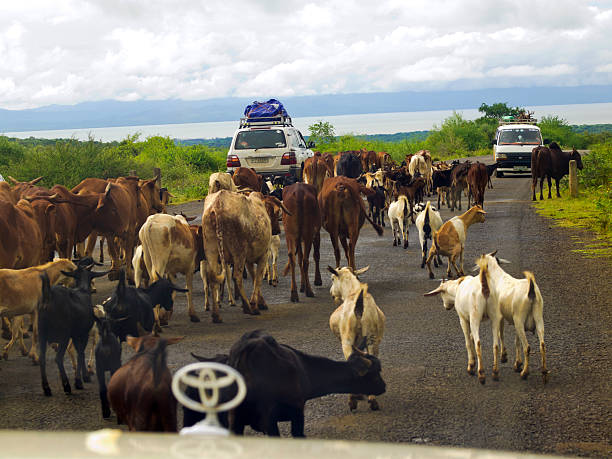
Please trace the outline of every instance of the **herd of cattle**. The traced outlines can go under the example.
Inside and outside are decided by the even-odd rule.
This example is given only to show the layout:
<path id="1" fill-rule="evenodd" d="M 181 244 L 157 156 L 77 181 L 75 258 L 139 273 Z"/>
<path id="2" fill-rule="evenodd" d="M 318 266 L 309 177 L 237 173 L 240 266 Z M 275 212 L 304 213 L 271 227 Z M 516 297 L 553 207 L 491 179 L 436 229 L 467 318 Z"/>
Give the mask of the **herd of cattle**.
<path id="1" fill-rule="evenodd" d="M 484 194 L 495 167 L 471 161 L 433 164 L 430 152 L 423 150 L 398 164 L 383 152 L 362 151 L 315 155 L 304 163 L 302 183 L 283 176 L 271 182 L 247 168 L 238 168 L 234 174 L 212 173 L 200 225 L 189 224 L 189 217 L 164 213 L 170 194 L 157 181 L 127 177 L 105 180 L 88 177 L 70 191 L 60 184 L 48 189 L 35 185 L 41 178 L 26 182 L 0 183 L 0 310 L 4 338 L 11 338 L 4 348 L 4 359 L 17 340 L 23 352 L 39 364 L 44 395 L 52 395 L 44 365 L 48 345 L 53 344 L 64 392 L 72 392 L 64 366 L 64 355 L 68 351 L 75 369 L 75 387 L 80 389 L 93 372 L 94 356 L 103 417 L 109 417 L 112 408 L 131 430 L 177 431 L 176 406 L 170 391 L 171 374 L 166 365 L 166 347 L 182 338 L 159 339 L 157 333 L 172 314 L 174 292 L 186 292 L 190 321 L 199 322 L 192 299 L 192 276 L 199 270 L 204 286 L 204 306 L 215 324 L 222 321 L 218 308 L 226 289 L 230 305 L 239 297 L 244 313 L 257 314 L 268 308 L 260 289 L 265 276 L 271 285 L 277 285 L 277 263 L 282 220 L 289 257 L 283 274 L 291 273 L 290 301 L 299 302 L 295 271 L 297 263 L 301 275 L 300 292 L 314 297 L 309 278 L 310 250 L 315 262 L 314 285 L 322 285 L 319 263 L 321 226 L 329 233 L 335 257 L 330 294 L 338 306 L 330 318 L 330 328 L 340 341 L 346 362 L 311 356 L 281 344 L 259 331 L 244 335 L 227 354 L 210 359 L 227 363 L 242 373 L 247 381 L 248 396 L 231 417 L 230 428 L 240 434 L 246 425 L 270 435 L 278 435 L 277 421 L 291 421 L 293 436 L 303 436 L 305 401 L 329 393 L 348 393 L 351 411 L 366 393 L 371 410 L 379 409 L 375 396 L 385 391 L 378 354 L 386 317 L 358 276 L 368 268 L 357 269 L 355 250 L 360 230 L 366 220 L 382 236 L 386 212 L 393 231 L 393 245 L 408 246 L 408 226 L 415 223 L 422 249 L 421 268 L 441 265 L 440 255 L 448 258 L 447 278 L 458 275 L 425 295 L 440 295 L 446 309 L 456 308 L 465 337 L 469 373 L 474 375 L 477 358 L 479 381 L 485 383 L 479 329 L 481 320 L 490 319 L 493 333 L 493 379 L 499 378 L 499 359 L 506 361 L 503 333 L 504 320 L 516 327 L 516 354 L 514 369 L 527 378 L 530 351 L 524 330 L 536 331 L 540 342 L 542 375 L 547 377 L 542 298 L 532 273 L 525 272 L 525 279 L 515 279 L 503 271 L 494 252 L 478 259 L 479 273 L 475 277 L 464 274 L 463 257 L 468 227 L 485 221 Z M 534 148 L 534 172 L 557 179 L 551 168 L 562 171 L 574 154 L 557 159 L 554 149 Z M 92 306 L 93 278 L 106 275 L 119 281 L 113 294 L 101 305 Z M 463 193 L 468 195 L 468 211 L 445 222 L 426 197 L 437 193 L 438 205 L 460 210 Z M 110 271 L 95 272 L 92 251 L 99 237 L 101 258 L 105 240 L 111 260 Z M 125 340 L 137 353 L 121 366 L 121 344 Z M 90 337 L 95 337 L 89 364 L 85 360 L 85 350 Z M 248 298 L 242 282 L 249 274 L 254 286 Z M 30 317 L 32 344 L 29 353 L 24 342 Z M 199 417 L 186 409 L 184 425 L 192 425 Z M 176 287 L 176 275 L 185 275 L 186 289 Z M 341 268 L 340 244 L 344 251 L 348 267 Z M 108 388 L 104 374 L 111 372 Z M 79 259 L 70 261 L 75 250 Z"/>

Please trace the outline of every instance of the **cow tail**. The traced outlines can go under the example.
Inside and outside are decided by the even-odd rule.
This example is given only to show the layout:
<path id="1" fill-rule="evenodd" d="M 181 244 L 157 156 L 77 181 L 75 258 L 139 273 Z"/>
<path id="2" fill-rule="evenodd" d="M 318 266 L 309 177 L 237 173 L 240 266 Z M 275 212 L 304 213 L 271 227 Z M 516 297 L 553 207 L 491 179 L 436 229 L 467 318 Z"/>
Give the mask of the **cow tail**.
<path id="1" fill-rule="evenodd" d="M 379 236 L 383 236 L 383 228 L 379 225 L 377 224 L 369 217 L 367 212 L 365 208 L 364 202 L 359 193 L 357 195 L 357 199 L 360 205 L 361 209 L 367 220 L 373 227 L 376 231 Z"/>
<path id="2" fill-rule="evenodd" d="M 430 207 L 430 202 L 428 201 L 425 208 L 425 214 L 424 221 L 423 230 L 425 234 L 426 238 L 430 238 L 431 236 L 430 215 L 429 217 Z"/>
<path id="3" fill-rule="evenodd" d="M 222 283 L 225 278 L 225 260 L 223 248 L 224 245 L 223 240 L 223 233 L 220 222 L 217 217 L 217 213 L 214 209 L 210 214 L 213 226 L 214 226 L 217 238 L 218 252 L 219 252 L 221 268 L 221 274 L 214 273 L 216 283 Z"/>
<path id="4" fill-rule="evenodd" d="M 523 273 L 526 279 L 528 279 L 529 283 L 528 297 L 531 302 L 535 301 L 536 296 L 535 287 L 535 278 L 532 272 L 526 271 Z"/>
<path id="5" fill-rule="evenodd" d="M 41 298 L 38 305 L 39 310 L 46 308 L 49 302 L 51 289 L 50 282 L 48 275 L 46 271 L 42 271 L 40 275 L 41 283 Z"/>
<path id="6" fill-rule="evenodd" d="M 402 200 L 404 208 L 403 209 L 403 214 L 405 220 L 408 216 L 407 214 L 408 210 L 408 204 L 407 199 L 403 199 L 405 200 Z"/>

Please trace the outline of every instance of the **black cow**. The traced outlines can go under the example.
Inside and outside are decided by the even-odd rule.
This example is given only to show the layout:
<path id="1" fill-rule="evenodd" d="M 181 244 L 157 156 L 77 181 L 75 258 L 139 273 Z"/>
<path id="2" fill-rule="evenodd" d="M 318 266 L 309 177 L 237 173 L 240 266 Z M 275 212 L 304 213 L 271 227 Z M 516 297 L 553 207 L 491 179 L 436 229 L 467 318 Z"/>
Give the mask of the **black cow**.
<path id="1" fill-rule="evenodd" d="M 385 226 L 384 216 L 385 200 L 385 191 L 384 187 L 380 186 L 373 187 L 374 193 L 367 196 L 367 198 L 369 205 L 369 209 L 370 215 L 374 222 L 383 226 Z"/>
<path id="2" fill-rule="evenodd" d="M 559 191 L 559 182 L 561 178 L 569 173 L 569 164 L 570 160 L 575 160 L 577 164 L 577 168 L 582 170 L 583 166 L 580 155 L 575 147 L 571 153 L 563 152 L 557 143 L 551 142 L 548 147 L 544 146 L 535 147 L 532 151 L 531 163 L 532 185 L 532 200 L 536 201 L 536 188 L 538 177 L 540 180 L 540 200 L 543 200 L 543 181 L 546 176 L 548 184 L 548 198 L 551 199 L 551 178 L 555 179 L 556 187 L 557 197 L 561 197 Z"/>
<path id="3" fill-rule="evenodd" d="M 448 169 L 446 170 L 442 170 L 434 171 L 432 175 L 432 188 L 438 195 L 438 209 L 442 208 L 441 207 L 441 197 L 442 199 L 442 205 L 444 202 L 444 194 L 446 198 L 447 208 L 449 205 L 448 192 L 449 194 L 450 190 L 452 184 L 452 180 L 451 176 L 452 172 L 452 169 Z"/>
<path id="4" fill-rule="evenodd" d="M 111 377 L 121 366 L 121 344 L 117 337 L 112 331 L 112 321 L 107 318 L 96 318 L 96 323 L 100 337 L 95 349 L 95 356 L 96 374 L 98 381 L 100 398 L 103 418 L 110 418 L 110 408 L 107 393 L 107 389 L 105 377 L 105 372 L 108 371 Z"/>
<path id="5" fill-rule="evenodd" d="M 345 176 L 351 178 L 357 179 L 363 172 L 363 167 L 361 162 L 359 158 L 355 154 L 351 153 L 345 153 L 339 157 L 336 167 L 336 176 Z"/>
<path id="6" fill-rule="evenodd" d="M 385 392 L 386 386 L 380 374 L 381 370 L 380 361 L 375 357 L 355 349 L 347 361 L 336 361 L 322 357 L 309 355 L 286 345 L 280 344 L 271 336 L 259 330 L 244 334 L 240 340 L 233 345 L 228 356 L 220 355 L 213 359 L 209 359 L 193 356 L 202 361 L 216 361 L 226 363 L 240 372 L 246 380 L 247 394 L 245 400 L 232 412 L 230 430 L 242 436 L 245 426 L 249 425 L 255 430 L 271 436 L 279 436 L 278 422 L 291 421 L 291 433 L 293 437 L 304 437 L 304 407 L 307 400 L 333 393 L 350 393 L 379 395 Z M 196 417 L 191 416 L 188 422 L 195 422 Z M 228 397 L 226 392 L 221 398 Z"/>

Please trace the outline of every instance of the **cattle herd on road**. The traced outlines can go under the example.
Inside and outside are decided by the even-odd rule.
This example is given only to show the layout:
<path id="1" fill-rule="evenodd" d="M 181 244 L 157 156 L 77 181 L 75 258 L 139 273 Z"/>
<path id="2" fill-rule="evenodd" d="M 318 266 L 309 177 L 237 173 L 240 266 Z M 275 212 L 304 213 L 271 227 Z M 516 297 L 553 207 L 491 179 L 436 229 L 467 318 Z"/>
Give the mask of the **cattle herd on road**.
<path id="1" fill-rule="evenodd" d="M 531 272 L 525 272 L 525 279 L 514 279 L 499 266 L 505 262 L 493 253 L 479 257 L 477 276 L 464 275 L 463 257 L 469 226 L 485 222 L 484 194 L 495 167 L 469 161 L 433 162 L 429 151 L 422 150 L 398 164 L 385 152 L 347 151 L 334 155 L 317 153 L 303 164 L 303 183 L 286 176 L 268 180 L 249 168 L 238 168 L 232 176 L 221 172 L 211 174 L 200 225 L 189 224 L 193 217 L 165 214 L 170 192 L 160 188 L 157 177 L 145 181 L 133 176 L 110 179 L 87 178 L 71 190 L 59 184 L 49 189 L 36 185 L 41 180 L 0 182 L 0 313 L 4 337 L 10 341 L 2 349 L 5 360 L 15 342 L 40 366 L 43 394 L 52 395 L 45 368 L 47 345 L 53 345 L 64 392 L 72 391 L 64 366 L 65 352 L 72 358 L 75 387 L 80 390 L 96 368 L 103 417 L 110 417 L 112 409 L 131 430 L 177 431 L 176 405 L 170 390 L 171 375 L 166 364 L 166 346 L 183 338 L 159 338 L 162 325 L 171 319 L 175 292 L 186 292 L 190 321 L 200 322 L 192 297 L 192 276 L 199 271 L 204 286 L 204 310 L 210 310 L 213 324 L 222 322 L 219 306 L 226 292 L 229 304 L 240 301 L 244 314 L 259 314 L 269 308 L 260 289 L 265 278 L 275 287 L 282 220 L 288 254 L 284 275 L 291 271 L 290 301 L 299 302 L 295 268 L 300 274 L 300 293 L 314 297 L 309 277 L 310 252 L 315 260 L 314 285 L 321 285 L 320 252 L 321 227 L 329 233 L 335 257 L 330 294 L 337 306 L 330 318 L 330 327 L 341 343 L 346 363 L 309 355 L 278 342 L 261 332 L 248 333 L 238 340 L 227 355 L 198 359 L 222 361 L 241 371 L 247 381 L 248 397 L 236 410 L 229 427 L 239 435 L 247 425 L 269 435 L 278 435 L 278 421 L 292 421 L 291 435 L 304 436 L 304 402 L 328 393 L 348 393 L 351 411 L 365 394 L 372 411 L 380 408 L 375 396 L 385 392 L 378 352 L 385 326 L 385 315 L 358 276 L 368 268 L 359 269 L 354 255 L 360 231 L 366 220 L 381 237 L 387 213 L 395 246 L 407 248 L 410 223 L 415 223 L 421 246 L 421 266 L 434 278 L 431 260 L 437 268 L 448 257 L 447 279 L 426 296 L 440 295 L 446 309 L 456 309 L 465 338 L 468 360 L 467 371 L 485 383 L 479 328 L 481 321 L 490 320 L 493 334 L 493 379 L 499 379 L 499 361 L 507 361 L 503 339 L 504 321 L 514 325 L 516 332 L 516 355 L 513 368 L 525 379 L 529 372 L 529 349 L 524 330 L 538 333 L 543 379 L 547 378 L 542 296 Z M 533 149 L 533 197 L 538 178 L 558 181 L 567 171 L 570 158 L 582 165 L 578 152 L 566 154 L 554 144 Z M 107 275 L 118 282 L 112 295 L 101 305 L 92 305 L 93 278 Z M 462 211 L 462 194 L 468 194 L 467 211 L 445 222 L 427 197 L 437 195 L 437 206 Z M 91 256 L 97 240 L 102 258 L 104 242 L 111 260 L 110 271 L 93 271 L 97 264 Z M 120 349 L 125 340 L 137 353 L 122 366 Z M 185 289 L 176 285 L 178 273 L 185 275 Z M 85 350 L 92 337 L 92 355 L 87 364 Z M 252 280 L 251 296 L 247 295 L 243 279 Z M 30 332 L 32 343 L 29 352 L 23 340 Z M 341 267 L 340 245 L 344 252 L 347 267 Z M 185 425 L 196 422 L 186 411 Z M 107 385 L 105 372 L 112 374 Z"/>

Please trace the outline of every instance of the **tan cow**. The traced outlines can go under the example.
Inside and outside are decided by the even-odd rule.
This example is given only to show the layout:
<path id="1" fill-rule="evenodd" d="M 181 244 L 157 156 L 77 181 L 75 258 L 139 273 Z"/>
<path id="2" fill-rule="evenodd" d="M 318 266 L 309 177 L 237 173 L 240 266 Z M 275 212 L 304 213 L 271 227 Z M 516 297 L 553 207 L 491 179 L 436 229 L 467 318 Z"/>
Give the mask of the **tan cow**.
<path id="1" fill-rule="evenodd" d="M 222 172 L 215 172 L 210 175 L 209 180 L 209 185 L 208 194 L 211 194 L 223 189 L 231 191 L 238 191 L 238 188 L 232 179 L 232 175 L 228 173 Z"/>
<path id="2" fill-rule="evenodd" d="M 32 346 L 29 355 L 34 361 L 38 362 L 37 344 L 38 332 L 37 307 L 41 296 L 42 282 L 40 276 L 42 272 L 46 272 L 51 285 L 68 278 L 61 273 L 76 270 L 76 265 L 67 259 L 57 259 L 57 260 L 40 265 L 24 269 L 0 269 L 0 317 L 10 319 L 27 314 L 31 315 L 33 327 Z M 3 357 L 8 359 L 8 353 L 16 340 L 19 339 L 23 355 L 27 355 L 27 350 L 23 341 L 23 336 L 21 332 L 22 320 L 13 320 L 12 338 L 4 348 Z"/>
<path id="3" fill-rule="evenodd" d="M 139 236 L 142 246 L 142 255 L 151 284 L 167 274 L 174 284 L 177 272 L 185 275 L 187 292 L 188 312 L 191 322 L 200 322 L 194 308 L 192 298 L 192 288 L 193 276 L 196 266 L 196 258 L 198 251 L 195 239 L 188 223 L 182 215 L 173 216 L 166 214 L 156 214 L 149 216 L 139 232 Z"/>
<path id="4" fill-rule="evenodd" d="M 225 190 L 221 190 L 206 197 L 203 210 L 202 223 L 203 242 L 207 260 L 206 267 L 207 282 L 211 287 L 213 299 L 212 319 L 214 323 L 220 323 L 219 307 L 220 287 L 227 274 L 227 264 L 234 263 L 233 278 L 242 301 L 243 311 L 248 314 L 260 314 L 259 309 L 268 309 L 261 293 L 261 284 L 269 250 L 272 233 L 271 221 L 260 193 L 252 193 L 248 196 Z M 247 298 L 243 285 L 242 274 L 246 264 L 254 284 L 251 299 Z M 256 271 L 253 264 L 257 265 Z"/>

